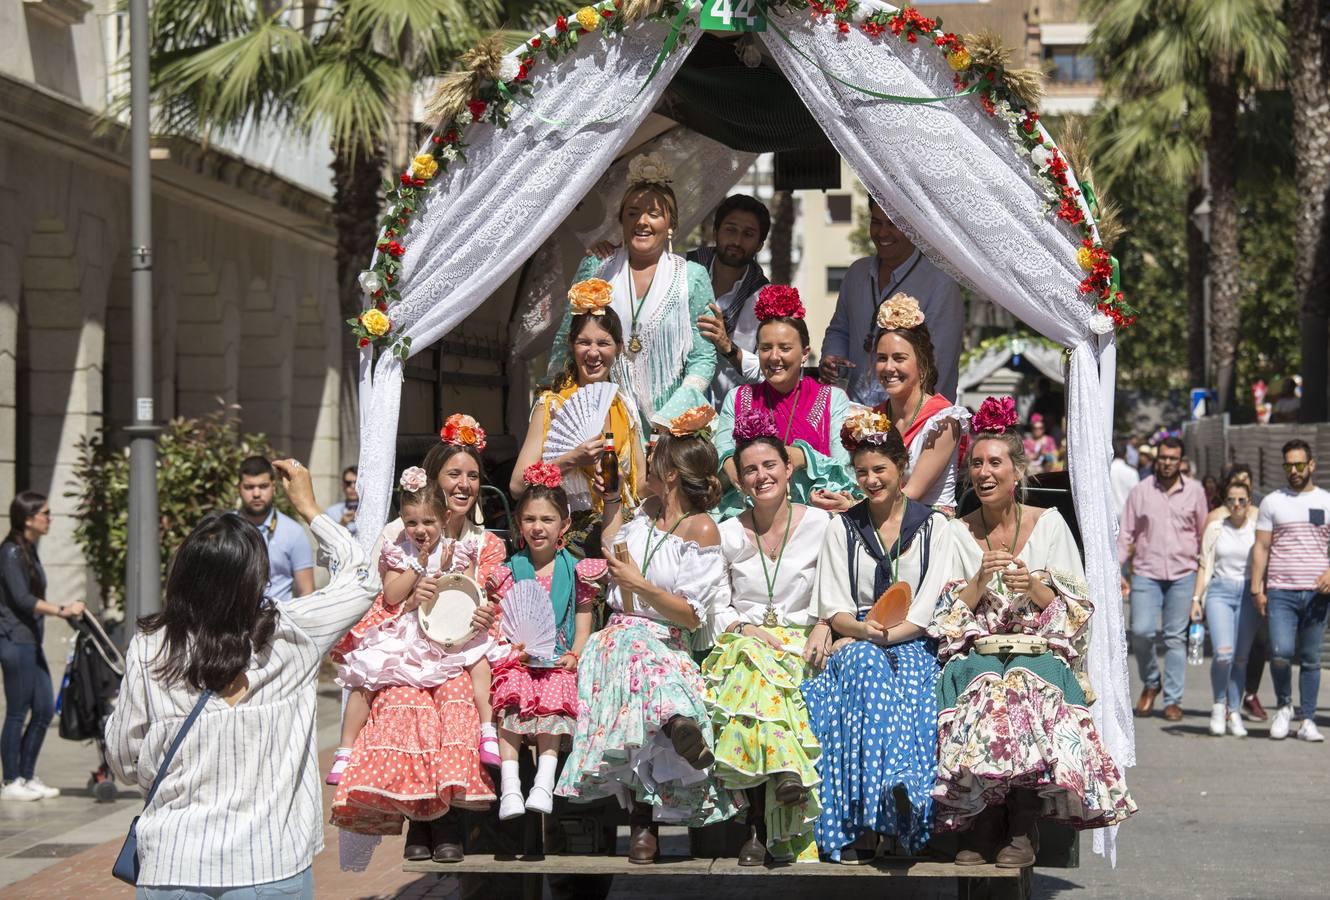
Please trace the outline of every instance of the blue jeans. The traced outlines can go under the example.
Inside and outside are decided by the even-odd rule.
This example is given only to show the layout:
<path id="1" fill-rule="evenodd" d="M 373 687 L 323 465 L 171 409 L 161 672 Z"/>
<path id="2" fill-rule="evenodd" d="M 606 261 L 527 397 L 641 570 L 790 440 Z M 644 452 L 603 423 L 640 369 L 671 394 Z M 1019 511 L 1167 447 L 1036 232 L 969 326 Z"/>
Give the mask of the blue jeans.
<path id="1" fill-rule="evenodd" d="M 1155 650 L 1156 634 L 1162 626 L 1165 648 L 1162 687 L 1164 704 L 1180 704 L 1183 695 L 1186 660 L 1186 635 L 1195 576 L 1194 572 L 1175 580 L 1161 580 L 1139 575 L 1132 575 L 1130 594 L 1132 643 L 1143 687 L 1158 689 L 1162 686 Z"/>
<path id="2" fill-rule="evenodd" d="M 1292 664 L 1295 658 L 1299 667 L 1299 684 L 1300 702 L 1296 717 L 1303 719 L 1314 719 L 1319 692 L 1321 645 L 1327 622 L 1327 610 L 1330 606 L 1330 594 L 1320 594 L 1310 590 L 1299 591 L 1270 589 L 1268 593 L 1268 613 L 1271 647 L 1270 668 L 1279 707 L 1292 705 Z"/>
<path id="3" fill-rule="evenodd" d="M 288 898 L 306 898 L 310 900 L 315 896 L 311 867 L 289 878 L 274 882 L 238 887 L 193 888 L 174 886 L 139 886 L 136 891 L 136 900 L 284 900 Z"/>
<path id="4" fill-rule="evenodd" d="M 1246 665 L 1252 643 L 1261 620 L 1251 596 L 1248 583 L 1245 579 L 1223 580 L 1212 578 L 1207 587 L 1205 606 L 1205 617 L 1214 654 L 1210 671 L 1214 704 L 1224 703 L 1231 713 L 1239 710 L 1246 679 Z"/>
<path id="5" fill-rule="evenodd" d="M 17 643 L 0 636 L 0 670 L 3 674 L 6 709 L 0 740 L 0 762 L 5 783 L 20 778 L 34 778 L 36 761 L 54 713 L 54 698 L 52 682 L 44 655 L 37 644 Z"/>

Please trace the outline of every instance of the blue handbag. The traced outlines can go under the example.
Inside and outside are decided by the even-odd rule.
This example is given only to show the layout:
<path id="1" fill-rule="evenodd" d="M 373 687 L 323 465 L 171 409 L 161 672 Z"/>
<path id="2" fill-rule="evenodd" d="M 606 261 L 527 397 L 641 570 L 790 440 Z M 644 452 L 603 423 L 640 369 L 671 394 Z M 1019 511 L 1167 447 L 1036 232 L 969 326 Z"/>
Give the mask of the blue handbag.
<path id="1" fill-rule="evenodd" d="M 137 823 L 140 817 L 136 816 L 130 824 L 128 834 L 113 866 L 112 873 L 115 878 L 132 886 L 137 885 L 140 868 L 137 850 Z M 145 811 L 152 800 L 173 758 L 191 727 L 212 695 L 211 690 L 205 690 L 181 727 L 166 754 L 144 802 Z"/>

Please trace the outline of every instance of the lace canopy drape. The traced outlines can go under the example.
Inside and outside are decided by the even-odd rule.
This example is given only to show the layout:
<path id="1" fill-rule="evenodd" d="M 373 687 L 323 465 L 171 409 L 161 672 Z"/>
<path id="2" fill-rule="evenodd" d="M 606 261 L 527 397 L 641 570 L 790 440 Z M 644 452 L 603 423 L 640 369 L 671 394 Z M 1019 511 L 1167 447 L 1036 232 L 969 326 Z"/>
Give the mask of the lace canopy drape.
<path id="1" fill-rule="evenodd" d="M 842 35 L 829 17 L 816 22 L 805 12 L 770 14 L 801 54 L 772 29 L 761 37 L 770 53 L 835 146 L 887 212 L 933 261 L 1046 336 L 1072 350 L 1067 383 L 1069 464 L 1095 613 L 1087 670 L 1099 700 L 1091 709 L 1104 743 L 1120 767 L 1135 764 L 1123 625 L 1109 485 L 1115 351 L 1111 336 L 1097 336 L 1088 328 L 1093 308 L 1079 292 L 1078 236 L 1047 211 L 1044 190 L 1031 171 L 1029 157 L 1014 148 L 1006 121 L 987 115 L 974 95 L 935 105 L 915 105 L 878 100 L 842 82 L 882 93 L 915 97 L 953 95 L 952 74 L 935 47 L 892 39 L 872 40 L 856 29 Z M 534 78 L 536 115 L 518 106 L 507 130 L 473 125 L 465 134 L 469 159 L 435 184 L 422 215 L 409 232 L 399 287 L 413 353 L 422 350 L 458 324 L 546 241 L 582 197 L 595 186 L 684 60 L 684 51 L 666 59 L 657 77 L 638 95 L 669 28 L 664 22 L 649 22 L 627 27 L 622 35 L 592 42 L 555 64 L 537 66 Z M 372 544 L 388 512 L 401 380 L 401 362 L 385 354 L 370 368 L 368 355 L 362 363 L 360 540 Z M 1113 831 L 1095 830 L 1095 850 L 1113 854 Z M 690 188 L 676 184 L 682 201 Z"/>

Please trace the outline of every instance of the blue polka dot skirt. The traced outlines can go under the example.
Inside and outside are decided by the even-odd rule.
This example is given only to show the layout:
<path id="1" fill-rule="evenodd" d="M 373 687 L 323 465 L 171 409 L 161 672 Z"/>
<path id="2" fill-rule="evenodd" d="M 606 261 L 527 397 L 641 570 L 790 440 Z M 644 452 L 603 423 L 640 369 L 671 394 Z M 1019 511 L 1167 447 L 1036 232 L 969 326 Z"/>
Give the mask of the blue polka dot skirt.
<path id="1" fill-rule="evenodd" d="M 911 854 L 920 851 L 929 839 L 933 813 L 932 793 L 937 761 L 937 707 L 935 691 L 940 671 L 931 641 L 921 639 L 887 647 L 859 640 L 836 652 L 820 675 L 802 684 L 812 729 L 823 749 L 816 766 L 822 779 L 822 811 L 815 828 L 818 848 L 833 860 L 840 860 L 841 849 L 853 843 L 866 830 L 897 836 Z"/>

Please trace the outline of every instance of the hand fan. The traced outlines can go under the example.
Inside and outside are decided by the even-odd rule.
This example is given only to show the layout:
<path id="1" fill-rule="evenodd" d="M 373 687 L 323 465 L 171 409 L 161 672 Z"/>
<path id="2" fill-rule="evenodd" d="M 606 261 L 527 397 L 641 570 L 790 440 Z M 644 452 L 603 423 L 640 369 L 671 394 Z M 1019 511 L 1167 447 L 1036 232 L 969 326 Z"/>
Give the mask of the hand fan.
<path id="1" fill-rule="evenodd" d="M 554 414 L 545 442 L 543 453 L 543 461 L 549 462 L 583 443 L 604 433 L 605 422 L 618 389 L 616 383 L 605 381 L 582 386 L 570 396 Z"/>
<path id="2" fill-rule="evenodd" d="M 510 643 L 523 645 L 523 650 L 530 658 L 529 665 L 538 666 L 552 659 L 555 653 L 556 629 L 551 601 L 545 590 L 534 580 L 525 580 L 514 583 L 501 600 L 500 631 Z"/>
<path id="3" fill-rule="evenodd" d="M 865 618 L 880 625 L 884 630 L 904 622 L 909 611 L 913 591 L 908 583 L 899 581 L 889 586 L 877 600 Z"/>

